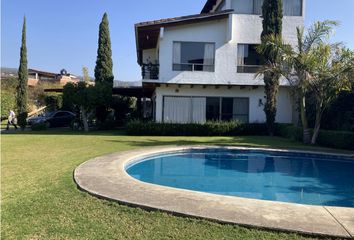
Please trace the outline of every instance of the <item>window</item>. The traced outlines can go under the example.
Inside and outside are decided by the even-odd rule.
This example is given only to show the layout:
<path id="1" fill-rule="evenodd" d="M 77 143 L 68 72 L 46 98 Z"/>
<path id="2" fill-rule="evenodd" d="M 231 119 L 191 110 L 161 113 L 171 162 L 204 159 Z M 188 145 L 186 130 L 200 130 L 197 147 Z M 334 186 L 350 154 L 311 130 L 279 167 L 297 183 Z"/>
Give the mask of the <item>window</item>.
<path id="1" fill-rule="evenodd" d="M 218 98 L 206 98 L 206 120 L 211 121 L 216 121 L 220 120 L 225 121 L 238 120 L 242 122 L 249 122 L 249 98 L 222 98 L 216 97 Z"/>
<path id="2" fill-rule="evenodd" d="M 169 97 L 165 96 L 163 104 L 163 118 L 164 122 L 179 123 L 191 123 L 189 122 L 198 123 L 204 123 L 206 114 L 205 112 L 206 108 L 206 99 L 198 97 Z"/>
<path id="3" fill-rule="evenodd" d="M 233 0 L 232 3 L 232 9 L 234 9 L 235 13 L 240 14 L 247 14 L 262 15 L 262 9 L 263 1 L 265 0 Z M 283 0 L 283 15 L 286 16 L 302 16 L 302 0 Z"/>
<path id="4" fill-rule="evenodd" d="M 264 60 L 262 55 L 257 52 L 256 47 L 258 45 L 252 44 L 240 44 L 238 45 L 237 54 L 238 58 L 237 59 L 237 72 L 240 73 L 256 73 L 259 69 L 264 63 Z"/>
<path id="5" fill-rule="evenodd" d="M 283 15 L 286 16 L 302 16 L 302 0 L 283 0 Z"/>
<path id="6" fill-rule="evenodd" d="M 217 98 L 206 98 L 206 119 L 210 121 L 217 121 L 219 120 L 220 108 L 220 98 L 216 97 Z"/>
<path id="7" fill-rule="evenodd" d="M 232 9 L 234 9 L 235 13 L 240 14 L 250 14 L 261 15 L 262 12 L 262 8 L 263 0 L 233 0 L 232 3 Z"/>
<path id="8" fill-rule="evenodd" d="M 173 42 L 173 71 L 202 71 L 213 72 L 214 70 L 215 43 L 187 42 Z"/>

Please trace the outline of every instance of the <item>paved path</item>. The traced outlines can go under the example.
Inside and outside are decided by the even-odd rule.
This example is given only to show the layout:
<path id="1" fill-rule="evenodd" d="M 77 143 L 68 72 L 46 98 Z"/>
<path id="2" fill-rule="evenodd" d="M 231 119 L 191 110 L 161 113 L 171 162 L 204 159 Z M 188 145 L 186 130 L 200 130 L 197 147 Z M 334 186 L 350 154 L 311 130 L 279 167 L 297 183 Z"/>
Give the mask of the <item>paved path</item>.
<path id="1" fill-rule="evenodd" d="M 133 206 L 164 211 L 175 214 L 195 217 L 215 220 L 221 222 L 269 229 L 327 236 L 354 238 L 354 208 L 348 208 L 313 206 L 278 202 L 249 199 L 211 194 L 167 187 L 145 183 L 137 180 L 128 175 L 125 170 L 125 166 L 145 156 L 162 152 L 179 151 L 197 148 L 183 147 L 162 148 L 158 147 L 113 154 L 93 159 L 81 165 L 75 170 L 74 178 L 79 187 L 93 195 Z"/>

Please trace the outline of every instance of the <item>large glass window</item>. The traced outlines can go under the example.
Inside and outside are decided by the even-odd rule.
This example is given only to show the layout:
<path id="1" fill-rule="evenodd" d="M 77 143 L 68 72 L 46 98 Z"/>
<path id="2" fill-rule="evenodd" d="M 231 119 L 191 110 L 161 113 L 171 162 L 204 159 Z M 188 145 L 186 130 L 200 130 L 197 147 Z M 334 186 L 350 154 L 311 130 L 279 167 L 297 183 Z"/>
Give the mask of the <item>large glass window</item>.
<path id="1" fill-rule="evenodd" d="M 220 98 L 216 97 L 212 97 L 214 98 L 206 98 L 206 119 L 210 121 L 217 121 L 219 120 L 220 110 Z"/>
<path id="2" fill-rule="evenodd" d="M 233 0 L 232 3 L 232 9 L 234 9 L 235 13 L 240 14 L 250 14 L 261 15 L 262 12 L 262 8 L 263 0 Z"/>
<path id="3" fill-rule="evenodd" d="M 262 55 L 257 52 L 256 47 L 258 45 L 252 44 L 240 44 L 238 45 L 237 54 L 238 58 L 237 63 L 237 72 L 240 73 L 256 73 L 263 64 L 264 66 L 264 60 Z"/>
<path id="4" fill-rule="evenodd" d="M 240 14 L 248 14 L 261 15 L 262 13 L 262 9 L 263 1 L 265 0 L 232 0 L 232 9 L 234 9 L 235 13 Z M 283 0 L 283 15 L 286 16 L 302 16 L 302 0 Z"/>
<path id="5" fill-rule="evenodd" d="M 238 120 L 242 122 L 249 122 L 249 98 L 218 98 L 220 97 L 214 98 L 206 98 L 206 120 L 211 121 L 218 121 L 220 120 L 225 121 Z"/>
<path id="6" fill-rule="evenodd" d="M 286 16 L 302 16 L 302 0 L 283 0 L 283 15 Z"/>
<path id="7" fill-rule="evenodd" d="M 188 42 L 173 42 L 173 71 L 202 71 L 213 72 L 214 70 L 215 43 Z"/>

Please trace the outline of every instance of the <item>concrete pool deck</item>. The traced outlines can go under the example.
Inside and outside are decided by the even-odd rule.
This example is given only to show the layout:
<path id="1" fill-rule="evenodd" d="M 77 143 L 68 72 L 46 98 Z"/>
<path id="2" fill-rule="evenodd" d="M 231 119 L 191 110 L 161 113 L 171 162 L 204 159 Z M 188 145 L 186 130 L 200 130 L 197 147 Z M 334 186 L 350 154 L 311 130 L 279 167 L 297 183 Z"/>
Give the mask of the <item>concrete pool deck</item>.
<path id="1" fill-rule="evenodd" d="M 209 146 L 201 146 L 197 147 L 157 147 L 117 153 L 95 158 L 84 163 L 77 167 L 74 172 L 74 179 L 79 188 L 95 196 L 133 206 L 149 209 L 165 211 L 173 214 L 208 219 L 220 222 L 276 230 L 318 235 L 350 238 L 354 238 L 354 208 L 315 206 L 278 202 L 250 199 L 212 194 L 150 184 L 135 179 L 126 173 L 125 167 L 143 157 L 160 153 L 196 149 L 213 148 Z M 223 147 L 227 149 L 254 149 L 252 148 Z M 265 150 L 275 150 L 271 149 L 261 149 Z"/>

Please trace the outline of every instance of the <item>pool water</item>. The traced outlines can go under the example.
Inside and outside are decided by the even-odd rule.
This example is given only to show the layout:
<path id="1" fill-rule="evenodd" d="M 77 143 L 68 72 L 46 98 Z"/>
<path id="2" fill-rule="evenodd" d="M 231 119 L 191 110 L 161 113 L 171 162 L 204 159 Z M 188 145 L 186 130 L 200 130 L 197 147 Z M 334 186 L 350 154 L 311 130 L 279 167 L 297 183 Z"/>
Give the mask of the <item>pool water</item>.
<path id="1" fill-rule="evenodd" d="M 327 155 L 300 153 L 284 153 L 253 150 L 197 150 L 158 155 L 142 159 L 132 165 L 126 167 L 127 173 L 137 179 L 144 182 L 177 188 L 217 194 L 257 199 L 305 204 L 350 207 L 354 207 L 354 157 L 344 157 Z"/>

